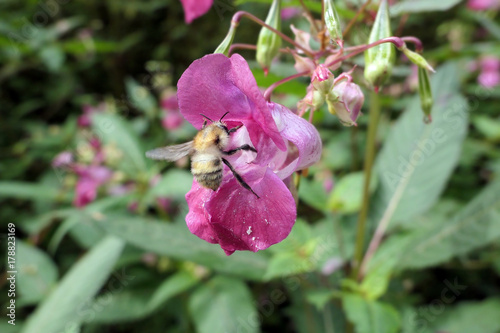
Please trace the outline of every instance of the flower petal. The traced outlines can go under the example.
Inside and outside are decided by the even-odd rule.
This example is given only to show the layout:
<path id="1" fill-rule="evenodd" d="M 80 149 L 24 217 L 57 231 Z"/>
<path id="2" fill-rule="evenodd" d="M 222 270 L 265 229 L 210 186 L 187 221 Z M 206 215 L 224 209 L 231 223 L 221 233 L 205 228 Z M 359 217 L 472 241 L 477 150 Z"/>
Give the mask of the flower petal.
<path id="1" fill-rule="evenodd" d="M 207 12 L 210 8 L 212 6 L 213 0 L 181 0 L 184 9 L 185 17 L 185 22 L 189 24 L 195 19 L 201 16 Z"/>
<path id="2" fill-rule="evenodd" d="M 211 217 L 206 208 L 207 203 L 213 195 L 214 191 L 203 187 L 193 180 L 192 188 L 186 195 L 186 199 L 189 209 L 186 219 L 187 226 L 191 233 L 210 243 L 214 244 L 218 243 L 218 237 L 212 229 L 209 223 Z"/>
<path id="3" fill-rule="evenodd" d="M 278 131 L 270 114 L 265 100 L 246 61 L 240 55 L 236 54 L 229 58 L 221 54 L 210 54 L 193 62 L 183 74 L 178 83 L 178 98 L 181 114 L 194 126 L 199 129 L 203 126 L 204 118 L 199 114 L 202 113 L 214 121 L 221 118 L 225 113 L 229 112 L 224 119 L 227 123 L 235 125 L 242 122 L 248 130 L 253 144 L 256 145 L 259 133 L 263 131 L 281 150 L 285 150 L 286 146 Z"/>
<path id="4" fill-rule="evenodd" d="M 204 200 L 203 194 L 196 201 L 198 210 L 196 214 L 200 219 L 194 219 L 195 213 L 190 204 L 190 212 L 187 217 L 189 229 L 199 237 L 213 243 L 215 239 L 228 256 L 237 250 L 249 250 L 254 252 L 265 249 L 274 244 L 280 242 L 288 236 L 296 218 L 296 208 L 294 200 L 290 192 L 285 185 L 271 170 L 267 169 L 265 175 L 261 180 L 253 181 L 248 177 L 249 173 L 244 178 L 260 198 L 245 189 L 232 177 L 220 187 L 218 191 L 212 194 L 210 200 L 206 201 L 205 210 L 201 215 L 200 205 Z M 198 189 L 198 193 L 202 192 Z"/>
<path id="5" fill-rule="evenodd" d="M 286 139 L 294 144 L 298 152 L 297 158 L 291 159 L 289 157 L 281 167 L 277 174 L 279 178 L 283 179 L 291 175 L 294 171 L 306 168 L 319 161 L 322 151 L 322 143 L 318 132 L 315 127 L 304 119 L 298 116 L 282 105 L 275 103 L 268 103 L 270 109 L 281 135 Z"/>

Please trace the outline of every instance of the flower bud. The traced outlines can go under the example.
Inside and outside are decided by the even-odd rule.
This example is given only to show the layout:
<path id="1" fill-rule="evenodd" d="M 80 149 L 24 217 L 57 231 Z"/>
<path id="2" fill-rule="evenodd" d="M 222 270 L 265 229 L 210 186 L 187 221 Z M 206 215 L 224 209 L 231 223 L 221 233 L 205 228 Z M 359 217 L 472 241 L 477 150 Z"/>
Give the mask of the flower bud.
<path id="1" fill-rule="evenodd" d="M 365 51 L 365 68 L 364 75 L 367 81 L 376 88 L 385 83 L 385 82 L 391 75 L 395 59 L 395 49 L 392 43 L 382 43 Z M 382 0 L 373 26 L 370 34 L 368 43 L 372 43 L 378 40 L 392 36 L 390 25 L 390 19 L 387 0 Z"/>
<path id="2" fill-rule="evenodd" d="M 338 14 L 336 9 L 334 5 L 334 0 L 324 0 L 324 14 L 325 24 L 329 33 L 331 42 L 336 44 L 343 47 L 343 40 L 342 31 Z"/>
<path id="3" fill-rule="evenodd" d="M 334 81 L 334 77 L 330 70 L 321 64 L 316 67 L 311 78 L 311 82 L 315 89 L 322 93 L 326 95 L 331 89 Z"/>
<path id="4" fill-rule="evenodd" d="M 419 93 L 421 102 L 421 106 L 424 113 L 424 121 L 429 124 L 432 120 L 431 116 L 431 112 L 433 104 L 433 100 L 429 77 L 427 70 L 423 68 L 419 67 L 418 70 L 418 81 Z"/>
<path id="5" fill-rule="evenodd" d="M 344 126 L 348 126 L 357 125 L 356 122 L 362 106 L 364 102 L 364 95 L 358 85 L 347 80 L 343 80 L 334 85 L 334 86 L 330 93 L 327 96 L 326 100 L 328 107 L 329 113 L 336 115 Z"/>
<path id="6" fill-rule="evenodd" d="M 267 74 L 273 58 L 278 54 L 281 46 L 281 37 L 272 31 L 265 27 L 262 27 L 258 38 L 256 56 L 257 61 L 261 66 L 266 74 Z M 274 0 L 270 9 L 265 23 L 279 31 L 281 28 L 281 0 Z"/>
<path id="7" fill-rule="evenodd" d="M 406 45 L 404 44 L 402 48 L 400 48 L 400 52 L 401 50 L 408 58 L 412 63 L 416 64 L 420 68 L 424 68 L 434 73 L 435 71 L 426 60 L 424 57 L 417 53 L 408 49 Z"/>

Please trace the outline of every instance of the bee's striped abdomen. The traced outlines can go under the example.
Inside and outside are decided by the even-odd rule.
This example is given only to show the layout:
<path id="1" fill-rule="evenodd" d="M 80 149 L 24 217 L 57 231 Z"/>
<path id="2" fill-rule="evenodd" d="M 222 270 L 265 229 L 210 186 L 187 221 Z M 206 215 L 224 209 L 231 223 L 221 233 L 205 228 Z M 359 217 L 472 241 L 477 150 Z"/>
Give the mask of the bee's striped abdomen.
<path id="1" fill-rule="evenodd" d="M 209 188 L 213 190 L 217 190 L 222 182 L 223 170 L 222 162 L 220 157 L 209 159 L 193 158 L 191 170 L 197 182 L 204 187 Z"/>

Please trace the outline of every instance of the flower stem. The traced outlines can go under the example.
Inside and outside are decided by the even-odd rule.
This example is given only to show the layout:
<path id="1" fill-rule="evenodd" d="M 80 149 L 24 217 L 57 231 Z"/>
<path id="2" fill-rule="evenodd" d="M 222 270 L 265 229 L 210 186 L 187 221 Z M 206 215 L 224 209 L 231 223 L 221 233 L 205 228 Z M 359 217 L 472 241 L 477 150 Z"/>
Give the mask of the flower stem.
<path id="1" fill-rule="evenodd" d="M 305 13 L 309 18 L 311 22 L 314 26 L 315 30 L 319 32 L 320 30 L 314 18 L 314 17 L 308 8 L 305 4 L 303 0 L 299 0 L 301 5 L 303 8 L 305 12 Z"/>
<path id="2" fill-rule="evenodd" d="M 280 31 L 272 27 L 261 20 L 255 16 L 247 12 L 243 11 L 238 11 L 233 15 L 231 24 L 238 25 L 242 17 L 246 17 L 258 24 L 270 30 L 280 36 L 284 40 L 293 45 L 297 48 L 301 50 L 310 57 L 312 58 L 316 57 L 314 53 L 308 50 L 297 43 L 292 39 Z"/>
<path id="3" fill-rule="evenodd" d="M 365 9 L 371 2 L 371 0 L 369 0 L 365 2 L 356 13 L 355 15 L 348 24 L 346 28 L 344 29 L 343 36 L 344 38 L 348 33 L 349 31 L 357 20 L 358 17 Z"/>
<path id="4" fill-rule="evenodd" d="M 348 54 L 337 58 L 333 61 L 325 65 L 326 67 L 330 67 L 337 63 L 345 60 L 363 52 L 368 49 L 381 44 L 386 43 L 393 43 L 398 49 L 403 47 L 405 44 L 403 38 L 411 39 L 411 42 L 413 42 L 418 45 L 419 40 L 414 37 L 405 37 L 401 38 L 397 37 L 388 37 L 369 44 L 360 45 L 355 47 L 349 48 L 344 49 L 344 51 L 352 51 Z M 264 96 L 268 102 L 270 100 L 270 96 L 273 90 L 278 86 L 293 79 L 303 76 L 309 75 L 309 71 L 305 71 L 285 78 L 281 80 L 276 82 L 267 88 L 264 94 Z M 244 14 L 252 15 L 245 12 L 240 12 Z M 309 54 L 311 53 L 307 52 Z"/>
<path id="5" fill-rule="evenodd" d="M 369 262 L 375 253 L 379 246 L 391 219 L 404 193 L 408 183 L 410 177 L 406 177 L 400 182 L 385 211 L 377 227 L 373 237 L 370 242 L 369 246 L 361 263 L 358 275 L 359 280 L 364 276 L 366 272 L 367 266 Z"/>
<path id="6" fill-rule="evenodd" d="M 325 65 L 326 67 L 330 67 L 337 63 L 345 60 L 365 51 L 368 49 L 384 43 L 393 43 L 398 49 L 402 48 L 405 44 L 402 38 L 396 37 L 387 37 L 389 38 L 384 38 L 369 44 L 360 45 L 352 48 L 344 49 L 344 51 L 351 51 L 350 53 L 341 57 L 337 58 L 333 61 Z"/>
<path id="7" fill-rule="evenodd" d="M 355 279 L 357 278 L 363 254 L 365 239 L 366 223 L 369 207 L 369 203 L 370 195 L 369 190 L 376 148 L 376 137 L 380 115 L 381 108 L 378 94 L 372 91 L 370 101 L 369 120 L 367 138 L 364 167 L 363 201 L 358 219 L 356 239 L 354 261 L 354 268 L 351 277 Z"/>
<path id="8" fill-rule="evenodd" d="M 237 49 L 256 50 L 257 48 L 257 46 L 253 44 L 237 43 L 233 43 L 230 47 L 228 56 L 231 56 L 234 52 Z M 283 53 L 290 53 L 290 49 L 288 48 L 281 48 L 279 51 Z"/>
<path id="9" fill-rule="evenodd" d="M 307 75 L 309 72 L 310 71 L 305 71 L 297 74 L 292 75 L 276 82 L 271 85 L 265 90 L 264 94 L 264 98 L 269 102 L 272 93 L 275 88 L 280 85 L 296 78 Z"/>
<path id="10" fill-rule="evenodd" d="M 423 46 L 422 42 L 417 38 L 412 36 L 409 36 L 405 37 L 401 37 L 401 39 L 405 42 L 407 42 L 415 44 L 415 51 L 419 53 L 421 53 L 423 50 Z"/>

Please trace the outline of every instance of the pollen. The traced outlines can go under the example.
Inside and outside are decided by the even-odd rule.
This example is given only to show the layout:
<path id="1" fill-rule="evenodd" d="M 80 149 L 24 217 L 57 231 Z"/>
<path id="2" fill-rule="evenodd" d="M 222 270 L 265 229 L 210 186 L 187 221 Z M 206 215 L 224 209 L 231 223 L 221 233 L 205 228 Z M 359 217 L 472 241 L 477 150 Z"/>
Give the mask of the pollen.
<path id="1" fill-rule="evenodd" d="M 247 232 L 246 230 L 247 235 L 250 235 L 252 232 L 252 228 L 253 227 L 249 226 Z"/>

